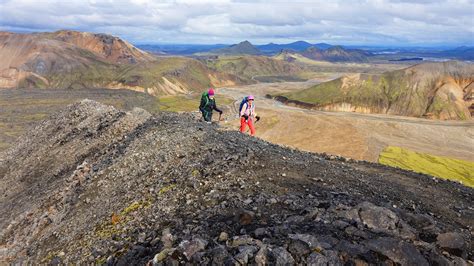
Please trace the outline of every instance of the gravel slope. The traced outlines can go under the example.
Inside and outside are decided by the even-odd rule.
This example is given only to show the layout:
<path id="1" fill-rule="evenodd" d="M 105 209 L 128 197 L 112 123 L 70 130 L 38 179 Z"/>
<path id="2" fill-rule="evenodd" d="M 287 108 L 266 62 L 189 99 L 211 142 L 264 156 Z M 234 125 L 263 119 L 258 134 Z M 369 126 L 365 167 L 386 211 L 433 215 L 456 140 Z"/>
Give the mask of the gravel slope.
<path id="1" fill-rule="evenodd" d="M 260 264 L 292 265 L 296 263 L 342 265 L 392 264 L 415 265 L 465 263 L 473 258 L 471 239 L 474 224 L 473 190 L 454 183 L 375 164 L 355 161 L 333 156 L 296 151 L 241 134 L 198 122 L 188 115 L 164 114 L 153 116 L 141 109 L 125 112 L 85 99 L 57 113 L 23 136 L 15 146 L 0 155 L 0 262 L 143 264 Z"/>

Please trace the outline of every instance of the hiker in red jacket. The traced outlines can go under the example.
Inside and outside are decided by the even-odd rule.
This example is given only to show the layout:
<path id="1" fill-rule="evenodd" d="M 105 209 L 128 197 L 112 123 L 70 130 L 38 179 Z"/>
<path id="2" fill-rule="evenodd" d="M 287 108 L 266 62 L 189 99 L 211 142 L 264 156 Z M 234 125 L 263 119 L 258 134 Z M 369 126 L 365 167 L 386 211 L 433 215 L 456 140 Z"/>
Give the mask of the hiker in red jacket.
<path id="1" fill-rule="evenodd" d="M 249 127 L 251 136 L 254 136 L 255 134 L 254 120 L 258 121 L 260 119 L 259 118 L 256 114 L 255 110 L 254 97 L 253 95 L 249 95 L 249 96 L 244 98 L 241 104 L 240 111 L 241 124 L 240 128 L 240 132 L 244 133 L 248 124 Z"/>

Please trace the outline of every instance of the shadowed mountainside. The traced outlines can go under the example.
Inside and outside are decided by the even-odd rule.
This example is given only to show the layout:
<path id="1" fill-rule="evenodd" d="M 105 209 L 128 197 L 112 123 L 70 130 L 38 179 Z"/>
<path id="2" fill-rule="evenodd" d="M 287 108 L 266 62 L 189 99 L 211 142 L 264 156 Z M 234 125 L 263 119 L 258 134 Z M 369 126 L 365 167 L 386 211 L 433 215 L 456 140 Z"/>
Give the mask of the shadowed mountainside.
<path id="1" fill-rule="evenodd" d="M 392 71 L 379 75 L 371 75 L 361 74 L 349 75 L 296 92 L 284 94 L 281 100 L 295 103 L 302 102 L 306 107 L 323 110 L 371 113 L 382 113 L 407 116 L 422 117 L 442 119 L 458 119 L 462 120 L 471 119 L 474 109 L 473 91 L 474 87 L 474 65 L 455 61 L 439 63 L 426 63 L 417 65 L 401 70 Z"/>
<path id="2" fill-rule="evenodd" d="M 333 46 L 326 49 L 323 49 L 313 46 L 301 51 L 287 50 L 283 50 L 277 57 L 283 58 L 285 61 L 292 62 L 296 60 L 295 55 L 300 55 L 309 59 L 318 61 L 341 62 L 368 62 L 368 57 L 370 54 L 364 51 L 360 50 L 353 50 L 345 49 L 340 46 Z"/>
<path id="3" fill-rule="evenodd" d="M 237 44 L 232 45 L 228 47 L 221 48 L 209 51 L 205 54 L 229 55 L 258 55 L 262 52 L 248 41 L 244 41 Z"/>
<path id="4" fill-rule="evenodd" d="M 474 190 L 455 183 L 380 165 L 288 149 L 233 131 L 222 131 L 218 126 L 199 123 L 187 115 L 165 113 L 153 116 L 141 109 L 124 112 L 87 99 L 66 108 L 38 125 L 21 138 L 17 144 L 0 156 L 0 263 L 19 263 L 150 264 L 264 264 L 293 265 L 297 263 L 341 265 L 348 264 L 398 264 L 402 265 L 461 264 L 473 259 L 471 239 L 474 218 L 471 206 Z"/>
<path id="5" fill-rule="evenodd" d="M 256 45 L 257 48 L 261 51 L 266 54 L 270 54 L 272 55 L 280 53 L 283 49 L 284 50 L 303 51 L 311 47 L 316 47 L 324 50 L 334 46 L 326 43 L 322 43 L 312 44 L 305 41 L 297 41 L 292 43 L 284 44 L 279 44 L 271 43 L 263 45 Z"/>

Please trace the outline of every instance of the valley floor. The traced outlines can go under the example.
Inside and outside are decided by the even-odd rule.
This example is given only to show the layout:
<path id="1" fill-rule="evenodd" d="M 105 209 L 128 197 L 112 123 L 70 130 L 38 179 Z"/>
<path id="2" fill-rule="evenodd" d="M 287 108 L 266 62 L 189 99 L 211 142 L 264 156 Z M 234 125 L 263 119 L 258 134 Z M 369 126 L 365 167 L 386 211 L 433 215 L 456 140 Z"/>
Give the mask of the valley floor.
<path id="1" fill-rule="evenodd" d="M 338 74 L 302 82 L 262 83 L 254 85 L 221 88 L 217 89 L 217 100 L 219 107 L 223 108 L 225 122 L 220 122 L 227 130 L 238 130 L 237 108 L 243 95 L 254 94 L 256 98 L 257 111 L 262 118 L 257 125 L 257 136 L 271 142 L 307 151 L 331 154 L 374 162 L 380 161 L 380 154 L 389 146 L 399 147 L 409 151 L 461 160 L 460 167 L 450 172 L 434 174 L 445 178 L 453 178 L 453 174 L 466 172 L 471 173 L 474 160 L 474 121 L 440 121 L 388 115 L 339 112 L 328 112 L 304 109 L 286 105 L 265 96 L 302 89 L 338 76 Z M 0 90 L 0 151 L 5 150 L 13 144 L 18 136 L 29 130 L 32 125 L 46 118 L 51 114 L 71 103 L 86 98 L 92 99 L 130 111 L 133 107 L 141 107 L 153 113 L 159 110 L 170 111 L 196 111 L 200 95 L 166 96 L 157 99 L 146 94 L 125 90 L 90 89 L 88 90 Z M 427 165 L 420 161 L 408 161 L 399 156 L 396 162 L 392 160 L 391 166 L 410 165 L 417 165 L 417 168 L 407 167 L 412 170 L 433 169 L 433 164 Z M 472 173 L 463 178 L 473 180 Z M 432 171 L 420 171 L 432 175 Z"/>
<path id="2" fill-rule="evenodd" d="M 376 162 L 382 150 L 388 146 L 396 146 L 419 152 L 470 161 L 474 161 L 474 152 L 472 148 L 474 143 L 474 121 L 442 121 L 387 115 L 338 112 L 328 112 L 303 109 L 284 105 L 272 99 L 267 99 L 265 95 L 292 91 L 308 87 L 324 80 L 313 80 L 306 82 L 264 83 L 253 85 L 218 89 L 218 95 L 235 98 L 234 110 L 244 95 L 252 94 L 256 96 L 257 113 L 263 118 L 257 125 L 257 136 L 271 142 L 286 145 L 308 151 L 342 155 L 342 156 Z M 238 127 L 238 119 L 230 119 L 227 126 L 233 129 Z"/>

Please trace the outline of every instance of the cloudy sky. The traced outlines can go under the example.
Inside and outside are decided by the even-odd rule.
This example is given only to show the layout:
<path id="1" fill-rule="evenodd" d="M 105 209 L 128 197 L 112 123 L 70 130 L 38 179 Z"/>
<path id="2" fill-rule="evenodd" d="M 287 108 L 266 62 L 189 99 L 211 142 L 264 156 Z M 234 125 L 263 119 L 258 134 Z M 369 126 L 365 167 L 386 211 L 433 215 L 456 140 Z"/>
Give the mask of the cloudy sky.
<path id="1" fill-rule="evenodd" d="M 164 1 L 140 0 L 0 0 L 0 30 L 20 32 L 51 31 L 62 29 L 107 33 L 119 36 L 135 44 L 152 43 L 235 43 L 246 39 L 257 44 L 272 42 L 283 43 L 298 40 L 304 40 L 312 42 L 327 42 L 332 44 L 428 46 L 443 45 L 474 45 L 474 0 L 330 0 L 260 1 L 244 0 L 240 1 L 222 0 L 207 1 L 187 0 Z"/>

